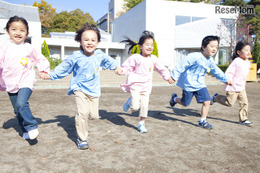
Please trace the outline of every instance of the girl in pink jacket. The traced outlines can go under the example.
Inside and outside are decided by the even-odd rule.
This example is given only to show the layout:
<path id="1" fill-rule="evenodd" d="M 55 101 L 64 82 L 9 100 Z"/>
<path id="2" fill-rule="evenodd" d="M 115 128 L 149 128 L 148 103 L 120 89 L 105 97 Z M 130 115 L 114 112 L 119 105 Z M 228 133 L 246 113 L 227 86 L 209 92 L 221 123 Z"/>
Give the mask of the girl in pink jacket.
<path id="1" fill-rule="evenodd" d="M 123 108 L 125 112 L 130 108 L 132 112 L 138 110 L 140 107 L 140 111 L 139 115 L 140 119 L 138 129 L 142 133 L 148 132 L 144 123 L 148 113 L 149 98 L 152 88 L 152 80 L 153 70 L 155 70 L 162 76 L 164 80 L 168 81 L 170 83 L 174 83 L 170 75 L 169 70 L 165 66 L 160 63 L 157 57 L 151 54 L 154 48 L 154 37 L 153 33 L 148 31 L 144 31 L 141 36 L 138 43 L 136 43 L 127 37 L 121 42 L 125 42 L 129 47 L 129 53 L 135 45 L 139 45 L 141 52 L 140 54 L 135 54 L 129 57 L 122 65 L 122 70 L 121 74 L 127 75 L 126 83 L 121 85 L 121 88 L 126 92 L 130 92 L 131 96 L 124 105 Z"/>
<path id="2" fill-rule="evenodd" d="M 31 44 L 24 42 L 29 33 L 29 29 L 28 22 L 24 18 L 16 16 L 12 16 L 8 21 L 5 28 L 10 39 L 3 43 L 0 47 L 0 90 L 7 92 L 11 101 L 13 108 L 23 132 L 23 139 L 35 139 L 39 133 L 38 128 L 38 124 L 33 116 L 29 106 L 29 99 L 32 93 L 34 81 L 35 82 L 35 77 L 34 64 L 37 66 L 38 70 L 47 73 L 49 70 L 49 63 L 47 59 L 39 52 L 34 49 Z"/>
<path id="3" fill-rule="evenodd" d="M 226 96 L 220 95 L 219 96 L 217 92 L 213 95 L 211 103 L 217 102 L 221 104 L 229 107 L 233 106 L 237 99 L 239 102 L 239 123 L 250 127 L 252 124 L 248 119 L 248 100 L 245 88 L 246 82 L 247 77 L 250 69 L 250 63 L 248 59 L 251 54 L 251 50 L 249 42 L 241 41 L 236 45 L 232 63 L 229 66 L 225 73 L 228 77 L 229 76 L 232 82 L 232 85 L 226 85 Z"/>

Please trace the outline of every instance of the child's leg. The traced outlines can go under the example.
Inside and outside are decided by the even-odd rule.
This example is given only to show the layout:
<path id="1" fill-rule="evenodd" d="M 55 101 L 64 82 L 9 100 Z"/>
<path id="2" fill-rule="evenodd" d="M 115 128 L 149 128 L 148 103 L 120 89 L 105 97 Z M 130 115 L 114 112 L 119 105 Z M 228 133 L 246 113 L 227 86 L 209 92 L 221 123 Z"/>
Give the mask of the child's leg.
<path id="1" fill-rule="evenodd" d="M 10 100 L 14 109 L 14 112 L 18 120 L 19 125 L 21 126 L 23 133 L 27 132 L 23 126 L 23 121 L 24 121 L 22 117 L 18 111 L 17 110 L 16 104 L 18 95 L 18 93 L 8 93 Z"/>
<path id="2" fill-rule="evenodd" d="M 92 97 L 88 96 L 90 101 L 90 114 L 89 119 L 99 119 L 99 97 Z"/>
<path id="3" fill-rule="evenodd" d="M 38 128 L 38 124 L 31 112 L 29 105 L 29 99 L 32 93 L 32 90 L 29 88 L 22 88 L 18 91 L 15 106 L 16 112 L 17 110 L 17 115 L 19 122 L 20 124 L 21 122 L 22 127 L 25 131 L 23 132 L 28 132 Z M 14 99 L 10 102 L 15 102 L 15 98 L 10 98 L 11 100 Z"/>
<path id="4" fill-rule="evenodd" d="M 89 127 L 88 126 L 88 120 L 90 112 L 90 101 L 86 94 L 85 94 L 79 90 L 74 92 L 75 96 L 76 103 L 78 111 L 78 113 L 75 118 L 75 124 L 78 137 L 83 141 L 85 141 L 87 140 Z"/>
<path id="5" fill-rule="evenodd" d="M 236 101 L 238 96 L 238 93 L 230 91 L 227 91 L 226 94 L 226 96 L 221 95 L 217 95 L 214 99 L 214 102 L 217 102 L 225 106 L 232 107 Z"/>
<path id="6" fill-rule="evenodd" d="M 245 90 L 241 91 L 238 95 L 239 107 L 239 121 L 242 122 L 248 119 L 248 100 L 247 95 Z"/>
<path id="7" fill-rule="evenodd" d="M 141 98 L 140 103 L 141 104 L 140 107 L 140 114 L 139 112 L 140 121 L 144 121 L 148 114 L 149 100 L 149 96 L 150 94 L 146 92 L 142 92 L 144 93 L 139 93 L 141 94 Z"/>
<path id="8" fill-rule="evenodd" d="M 132 112 L 137 111 L 140 107 L 140 98 L 141 100 L 140 92 L 139 92 L 135 90 L 132 90 L 131 88 L 131 101 L 130 108 Z"/>
<path id="9" fill-rule="evenodd" d="M 204 102 L 203 102 L 201 110 L 201 117 L 202 119 L 206 119 L 208 114 L 210 105 L 210 101 L 206 101 Z"/>

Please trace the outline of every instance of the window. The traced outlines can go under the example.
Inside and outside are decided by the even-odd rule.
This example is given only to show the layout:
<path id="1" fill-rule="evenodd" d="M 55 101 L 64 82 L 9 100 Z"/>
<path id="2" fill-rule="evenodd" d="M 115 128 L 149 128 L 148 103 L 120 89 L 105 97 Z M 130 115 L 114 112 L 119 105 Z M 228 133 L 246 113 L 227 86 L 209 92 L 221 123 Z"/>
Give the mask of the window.
<path id="1" fill-rule="evenodd" d="M 176 26 L 179 25 L 191 22 L 191 17 L 189 16 L 176 16 Z"/>

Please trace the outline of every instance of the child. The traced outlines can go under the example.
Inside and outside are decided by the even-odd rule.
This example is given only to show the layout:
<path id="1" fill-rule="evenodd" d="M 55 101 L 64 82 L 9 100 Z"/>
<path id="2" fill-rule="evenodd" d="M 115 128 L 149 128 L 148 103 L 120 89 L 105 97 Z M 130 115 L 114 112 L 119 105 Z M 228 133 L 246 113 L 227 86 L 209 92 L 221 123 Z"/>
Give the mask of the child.
<path id="1" fill-rule="evenodd" d="M 152 88 L 152 77 L 154 68 L 162 76 L 164 80 L 166 80 L 170 83 L 174 83 L 170 76 L 169 70 L 164 66 L 160 63 L 157 57 L 151 54 L 154 48 L 154 37 L 153 33 L 148 31 L 144 31 L 141 36 L 138 43 L 136 43 L 127 37 L 121 42 L 125 42 L 130 47 L 128 52 L 130 52 L 135 45 L 139 45 L 141 52 L 140 54 L 135 54 L 131 56 L 125 61 L 121 67 L 123 71 L 121 74 L 127 75 L 126 84 L 122 84 L 121 87 L 125 92 L 130 92 L 131 96 L 123 106 L 124 111 L 127 112 L 130 107 L 133 112 L 140 108 L 139 116 L 140 118 L 138 129 L 142 134 L 148 131 L 145 127 L 145 119 L 148 113 L 149 98 Z"/>
<path id="2" fill-rule="evenodd" d="M 180 105 L 187 106 L 191 103 L 192 97 L 195 95 L 197 103 L 202 103 L 201 117 L 198 126 L 207 129 L 211 129 L 214 127 L 208 123 L 206 119 L 207 117 L 211 99 L 205 84 L 205 73 L 210 72 L 219 80 L 224 83 L 228 82 L 229 84 L 228 78 L 216 65 L 212 57 L 217 53 L 219 42 L 219 37 L 215 36 L 206 36 L 202 41 L 201 52 L 191 53 L 185 58 L 181 60 L 179 64 L 172 70 L 172 77 L 174 81 L 177 81 L 177 86 L 181 87 L 183 90 L 182 98 L 178 98 L 176 93 L 173 93 L 170 100 L 170 104 L 173 108 L 178 102 Z"/>
<path id="3" fill-rule="evenodd" d="M 29 33 L 29 29 L 28 22 L 24 18 L 16 16 L 12 16 L 8 21 L 5 28 L 10 39 L 5 42 L 0 47 L 0 90 L 5 91 L 8 93 L 11 102 L 18 120 L 23 132 L 23 138 L 32 140 L 36 138 L 39 133 L 38 128 L 38 124 L 31 112 L 29 105 L 29 99 L 32 93 L 33 88 L 33 84 L 36 82 L 35 77 L 34 64 L 36 65 L 39 71 L 49 72 L 49 63 L 47 59 L 40 53 L 35 50 L 31 44 L 24 42 Z"/>
<path id="4" fill-rule="evenodd" d="M 245 89 L 246 81 L 250 68 L 250 63 L 248 59 L 251 54 L 251 50 L 250 45 L 248 42 L 242 41 L 237 43 L 234 54 L 232 59 L 233 59 L 232 63 L 231 63 L 225 73 L 228 77 L 229 76 L 232 82 L 232 86 L 228 85 L 226 85 L 226 96 L 220 95 L 217 94 L 219 93 L 215 93 L 212 98 L 212 103 L 217 102 L 221 104 L 229 107 L 233 106 L 237 99 L 239 102 L 239 123 L 250 127 L 252 124 L 248 119 L 248 101 L 246 91 Z"/>
<path id="5" fill-rule="evenodd" d="M 100 83 L 100 75 L 99 68 L 102 67 L 107 69 L 114 70 L 120 72 L 120 68 L 115 60 L 105 54 L 100 50 L 96 50 L 96 48 L 101 39 L 100 31 L 98 30 L 96 26 L 87 23 L 80 29 L 76 32 L 75 41 L 80 42 L 80 47 L 81 51 L 76 51 L 70 56 L 63 61 L 60 65 L 55 68 L 54 72 L 49 74 L 41 73 L 39 76 L 44 79 L 49 79 L 53 80 L 60 79 L 73 73 L 73 75 L 70 82 L 70 86 L 68 91 L 68 95 L 74 94 L 77 106 L 78 112 L 77 116 L 75 118 L 76 129 L 78 137 L 77 140 L 77 147 L 80 149 L 87 149 L 89 146 L 87 140 L 89 127 L 88 126 L 88 119 L 98 119 L 99 117 L 98 109 L 99 103 L 99 98 L 101 94 Z"/>

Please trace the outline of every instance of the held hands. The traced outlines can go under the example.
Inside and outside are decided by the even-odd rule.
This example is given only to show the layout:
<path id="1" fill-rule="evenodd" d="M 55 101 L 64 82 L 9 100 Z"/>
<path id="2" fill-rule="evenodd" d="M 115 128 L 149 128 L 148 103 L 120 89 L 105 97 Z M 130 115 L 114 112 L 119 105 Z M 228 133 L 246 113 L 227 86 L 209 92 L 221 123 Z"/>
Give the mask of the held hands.
<path id="1" fill-rule="evenodd" d="M 173 80 L 171 76 L 168 80 L 169 85 L 170 84 L 173 84 L 175 82 L 174 78 Z"/>
<path id="2" fill-rule="evenodd" d="M 232 85 L 232 81 L 230 79 L 227 83 L 226 81 L 226 84 L 231 85 Z"/>
<path id="3" fill-rule="evenodd" d="M 46 79 L 50 79 L 50 75 L 48 73 L 44 72 L 39 72 L 38 75 L 40 78 L 46 80 Z"/>
<path id="4" fill-rule="evenodd" d="M 123 74 L 123 69 L 122 71 L 121 67 L 117 66 L 118 67 L 114 70 L 115 74 L 119 75 Z"/>

